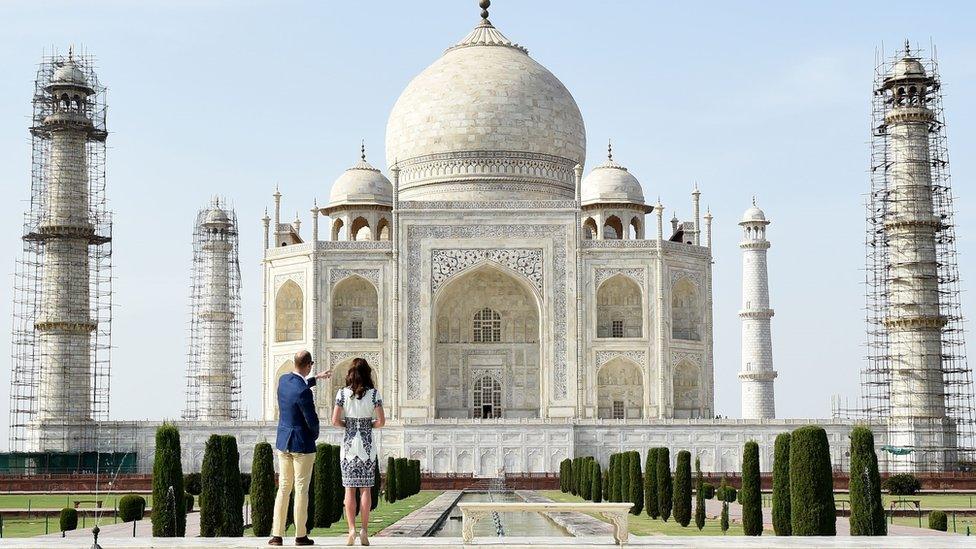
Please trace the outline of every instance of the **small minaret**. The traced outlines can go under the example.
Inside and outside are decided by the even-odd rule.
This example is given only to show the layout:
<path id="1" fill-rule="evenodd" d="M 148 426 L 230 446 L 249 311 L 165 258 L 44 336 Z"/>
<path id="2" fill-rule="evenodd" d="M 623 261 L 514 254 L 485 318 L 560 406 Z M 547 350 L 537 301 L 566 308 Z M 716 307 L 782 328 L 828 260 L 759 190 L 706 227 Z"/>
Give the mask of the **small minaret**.
<path id="1" fill-rule="evenodd" d="M 774 380 L 777 375 L 773 368 L 770 322 L 774 312 L 769 306 L 767 255 L 770 244 L 766 237 L 766 228 L 770 223 L 753 198 L 753 205 L 745 212 L 739 225 L 743 228 L 744 234 L 740 246 L 743 252 L 742 297 L 742 308 L 739 315 L 742 320 L 741 345 L 742 359 L 740 377 L 742 388 L 741 414 L 743 419 L 775 419 Z"/>

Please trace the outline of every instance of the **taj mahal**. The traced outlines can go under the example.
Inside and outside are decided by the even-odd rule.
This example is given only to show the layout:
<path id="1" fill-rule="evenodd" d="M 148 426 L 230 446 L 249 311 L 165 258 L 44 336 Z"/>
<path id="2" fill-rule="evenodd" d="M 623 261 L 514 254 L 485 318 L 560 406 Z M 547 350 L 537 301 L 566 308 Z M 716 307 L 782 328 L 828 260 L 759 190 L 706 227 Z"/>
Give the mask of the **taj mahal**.
<path id="1" fill-rule="evenodd" d="M 776 414 L 770 284 L 766 260 L 776 225 L 747 193 L 742 196 L 743 217 L 720 226 L 701 206 L 701 190 L 689 186 L 688 203 L 668 206 L 646 198 L 639 177 L 602 137 L 605 161 L 584 167 L 588 138 L 577 100 L 556 76 L 492 24 L 486 7 L 474 28 L 410 81 L 392 107 L 385 130 L 385 173 L 370 162 L 375 152 L 363 145 L 342 174 L 322 174 L 333 181 L 327 197 L 298 207 L 309 213 L 290 222 L 281 218 L 289 188 L 276 189 L 263 219 L 262 287 L 245 289 L 263 297 L 262 332 L 259 386 L 240 386 L 239 285 L 236 215 L 217 199 L 199 213 L 195 240 L 195 281 L 187 408 L 180 422 L 185 470 L 199 470 L 205 440 L 213 433 L 237 435 L 245 471 L 255 443 L 275 439 L 277 380 L 292 369 L 296 351 L 310 350 L 317 371 L 332 369 L 334 378 L 314 389 L 320 416 L 328 416 L 352 359 L 362 357 L 372 364 L 390 423 L 377 433 L 381 464 L 391 455 L 417 459 L 425 472 L 490 477 L 503 473 L 554 473 L 563 459 L 590 454 L 605 463 L 610 453 L 664 446 L 692 451 L 705 471 L 738 470 L 744 442 L 758 441 L 762 471 L 771 470 L 775 435 L 813 422 L 827 429 L 834 467 L 848 467 L 848 433 L 856 422 L 873 426 L 878 443 L 918 451 L 883 457 L 883 470 L 947 469 L 953 466 L 961 422 L 952 415 L 939 360 L 952 314 L 912 306 L 925 296 L 938 294 L 930 261 L 900 262 L 898 311 L 879 308 L 876 327 L 899 342 L 898 354 L 872 354 L 888 374 L 879 401 L 902 403 L 878 416 L 783 419 Z M 115 421 L 100 415 L 108 396 L 98 338 L 105 323 L 87 304 L 46 299 L 24 323 L 20 334 L 24 364 L 49 361 L 85 382 L 62 387 L 52 378 L 23 378 L 15 357 L 12 403 L 26 402 L 14 426 L 26 452 L 100 452 L 133 454 L 138 471 L 151 470 L 157 421 Z M 96 222 L 71 220 L 72 192 L 85 199 L 94 164 L 81 160 L 86 142 L 105 145 L 104 114 L 91 106 L 100 92 L 92 72 L 70 54 L 40 72 L 37 96 L 51 99 L 35 107 L 34 139 L 50 139 L 50 160 L 34 193 L 50 197 L 25 240 L 25 251 L 44 246 L 36 277 L 37 291 L 55 295 L 82 274 L 97 282 L 98 263 L 84 260 L 111 242 Z M 716 417 L 713 345 L 713 230 L 739 232 L 742 264 L 741 418 Z M 912 134 L 933 120 L 923 98 L 938 82 L 906 47 L 903 58 L 878 81 L 890 135 Z M 938 253 L 935 234 L 946 227 L 932 221 L 938 200 L 925 219 L 903 204 L 897 222 L 877 221 L 898 251 L 875 261 Z M 933 202 L 932 181 L 916 170 L 907 179 L 897 170 L 930 153 L 928 141 L 892 141 L 888 195 Z M 240 392 L 261 392 L 260 418 L 244 419 L 239 404 Z M 923 396 L 911 381 L 920 368 L 926 372 Z M 70 353 L 88 345 L 94 350 L 88 362 Z M 336 442 L 341 434 L 323 430 L 321 442 Z M 57 307 L 69 307 L 72 321 L 64 321 Z M 677 219 L 677 206 L 691 218 Z"/>

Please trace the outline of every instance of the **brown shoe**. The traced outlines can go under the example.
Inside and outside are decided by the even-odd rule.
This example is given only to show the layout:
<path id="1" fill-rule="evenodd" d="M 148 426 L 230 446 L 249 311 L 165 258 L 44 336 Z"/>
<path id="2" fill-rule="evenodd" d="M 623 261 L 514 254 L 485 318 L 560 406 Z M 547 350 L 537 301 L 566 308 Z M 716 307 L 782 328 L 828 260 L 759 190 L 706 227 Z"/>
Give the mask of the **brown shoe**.
<path id="1" fill-rule="evenodd" d="M 273 536 L 268 542 L 268 545 L 273 546 L 281 546 L 283 545 L 283 541 L 282 537 L 277 536 Z"/>
<path id="2" fill-rule="evenodd" d="M 314 545 L 314 541 L 305 536 L 295 539 L 295 546 L 309 546 Z"/>

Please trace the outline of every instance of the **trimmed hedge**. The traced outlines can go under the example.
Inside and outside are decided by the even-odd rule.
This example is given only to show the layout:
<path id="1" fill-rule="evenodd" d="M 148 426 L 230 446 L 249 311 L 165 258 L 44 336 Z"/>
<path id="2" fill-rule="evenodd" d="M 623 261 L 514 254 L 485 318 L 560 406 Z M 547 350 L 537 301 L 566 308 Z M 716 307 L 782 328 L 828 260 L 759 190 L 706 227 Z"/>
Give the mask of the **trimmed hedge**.
<path id="1" fill-rule="evenodd" d="M 592 459 L 588 457 L 584 457 L 581 462 L 580 484 L 579 491 L 579 495 L 585 500 L 591 500 L 591 481 L 590 464 Z"/>
<path id="2" fill-rule="evenodd" d="M 181 448 L 179 431 L 173 424 L 165 423 L 157 429 L 155 437 L 155 452 L 153 468 L 152 491 L 153 501 L 156 502 L 151 516 L 153 537 L 181 537 L 185 536 L 186 518 L 184 479 L 181 461 Z"/>
<path id="3" fill-rule="evenodd" d="M 332 491 L 334 504 L 329 507 L 332 511 L 331 519 L 331 523 L 339 522 L 343 519 L 345 490 L 341 481 L 341 459 L 340 461 L 341 449 L 339 445 L 328 445 L 329 451 L 329 460 L 333 478 L 338 480 L 332 483 Z"/>
<path id="4" fill-rule="evenodd" d="M 184 495 L 185 509 L 187 514 L 191 513 L 194 508 L 195 499 L 193 495 L 185 492 Z"/>
<path id="5" fill-rule="evenodd" d="M 827 435 L 821 426 L 811 425 L 794 430 L 791 438 L 789 463 L 791 507 L 791 527 L 793 535 L 836 535 L 836 510 L 833 492 L 833 479 Z"/>
<path id="6" fill-rule="evenodd" d="M 591 501 L 598 503 L 603 502 L 602 489 L 604 484 L 603 481 L 603 477 L 601 467 L 599 463 L 594 461 L 591 471 Z"/>
<path id="7" fill-rule="evenodd" d="M 214 537 L 218 536 L 223 513 L 222 509 L 223 501 L 224 474 L 222 450 L 223 439 L 220 435 L 212 434 L 206 444 L 201 469 L 201 492 L 199 496 L 200 520 L 200 537 Z"/>
<path id="8" fill-rule="evenodd" d="M 720 528 L 724 535 L 728 531 L 729 527 L 729 513 L 728 515 L 729 502 L 723 500 L 722 504 L 722 508 L 720 520 Z"/>
<path id="9" fill-rule="evenodd" d="M 920 490 L 921 486 L 920 481 L 912 473 L 900 473 L 888 477 L 881 486 L 885 489 L 892 495 L 914 495 Z"/>
<path id="10" fill-rule="evenodd" d="M 754 441 L 747 441 L 743 447 L 742 470 L 742 489 L 740 493 L 742 508 L 742 518 L 743 534 L 750 536 L 758 536 L 762 535 L 763 525 L 758 444 Z"/>
<path id="11" fill-rule="evenodd" d="M 698 529 L 702 530 L 705 524 L 706 515 L 705 510 L 705 491 L 703 477 L 700 467 L 700 460 L 697 456 L 695 462 L 696 478 L 695 501 L 695 524 Z"/>
<path id="12" fill-rule="evenodd" d="M 677 455 L 676 467 L 674 479 L 673 494 L 673 514 L 675 521 L 683 527 L 687 527 L 691 519 L 692 507 L 691 500 L 692 496 L 691 475 L 690 452 L 686 450 L 680 450 Z"/>
<path id="13" fill-rule="evenodd" d="M 791 521 L 791 507 L 790 494 L 789 463 L 790 445 L 791 437 L 790 433 L 782 433 L 776 436 L 774 447 L 773 481 L 772 500 L 772 519 L 774 531 L 777 536 L 792 536 Z"/>
<path id="14" fill-rule="evenodd" d="M 720 485 L 715 494 L 719 501 L 721 501 L 729 503 L 736 502 L 738 493 L 735 487 L 729 485 L 726 478 L 722 477 Z"/>
<path id="15" fill-rule="evenodd" d="M 393 456 L 389 456 L 387 461 L 385 498 L 388 503 L 393 503 L 397 501 L 397 479 L 396 474 L 395 459 Z M 561 475 L 560 483 L 564 482 Z"/>
<path id="16" fill-rule="evenodd" d="M 850 535 L 855 536 L 880 536 L 887 535 L 887 525 L 881 495 L 881 483 L 876 452 L 875 452 L 873 432 L 864 426 L 856 426 L 850 434 L 851 446 L 851 461 L 849 483 L 849 490 L 851 510 L 850 515 Z"/>
<path id="17" fill-rule="evenodd" d="M 250 493 L 251 511 L 251 521 L 254 536 L 263 537 L 270 535 L 272 526 L 276 493 L 276 487 L 273 449 L 270 443 L 262 442 L 255 445 L 252 461 Z"/>
<path id="18" fill-rule="evenodd" d="M 640 454 L 636 451 L 631 451 L 629 460 L 630 468 L 629 483 L 630 495 L 629 500 L 634 504 L 630 512 L 635 515 L 640 515 L 643 509 L 644 499 L 643 480 L 640 461 Z"/>
<path id="19" fill-rule="evenodd" d="M 70 531 L 76 530 L 78 525 L 78 513 L 76 509 L 72 508 L 64 508 L 60 510 L 59 523 L 59 528 L 62 533 Z"/>
<path id="20" fill-rule="evenodd" d="M 184 488 L 187 493 L 195 496 L 199 496 L 202 488 L 200 473 L 188 473 L 184 475 Z"/>
<path id="21" fill-rule="evenodd" d="M 232 435 L 225 435 L 221 446 L 222 450 L 222 464 L 224 471 L 225 486 L 223 491 L 222 518 L 221 525 L 218 530 L 220 537 L 242 537 L 244 532 L 243 513 L 244 496 L 239 463 L 240 458 L 236 438 Z"/>
<path id="22" fill-rule="evenodd" d="M 657 456 L 658 448 L 650 448 L 647 452 L 645 463 L 644 490 L 645 506 L 646 514 L 652 518 L 658 518 L 660 515 L 658 504 L 657 487 Z"/>
<path id="23" fill-rule="evenodd" d="M 407 459 L 402 457 L 395 460 L 395 467 L 397 479 L 397 499 L 399 500 L 404 499 L 409 496 L 409 481 L 408 474 Z"/>
<path id="24" fill-rule="evenodd" d="M 128 494 L 118 500 L 117 508 L 118 518 L 123 522 L 130 522 L 144 519 L 146 504 L 145 498 L 139 495 L 132 494 Z"/>
<path id="25" fill-rule="evenodd" d="M 631 462 L 633 457 L 630 451 L 621 452 L 618 459 L 620 463 L 620 475 L 621 481 L 620 502 L 633 502 L 631 486 L 633 481 L 632 463 Z"/>
<path id="26" fill-rule="evenodd" d="M 667 522 L 671 515 L 673 503 L 672 477 L 670 467 L 670 456 L 668 447 L 658 448 L 657 457 L 656 477 L 658 488 L 657 492 L 658 498 L 658 507 L 662 519 Z"/>
<path id="27" fill-rule="evenodd" d="M 624 463 L 623 454 L 617 453 L 615 456 L 613 471 L 611 481 L 611 486 L 612 502 L 623 502 L 625 498 L 623 496 L 623 473 Z"/>
<path id="28" fill-rule="evenodd" d="M 928 522 L 929 529 L 938 530 L 938 531 L 947 532 L 948 528 L 948 521 L 946 513 L 941 510 L 934 510 L 929 513 Z"/>
<path id="29" fill-rule="evenodd" d="M 310 512 L 313 517 L 312 524 L 319 528 L 329 528 L 333 523 L 334 511 L 331 507 L 336 504 L 334 491 L 332 487 L 333 483 L 341 483 L 341 478 L 336 478 L 332 466 L 330 444 L 317 444 L 313 471 L 314 495 L 309 499 L 314 502 L 314 513 Z"/>
<path id="30" fill-rule="evenodd" d="M 716 489 L 714 485 L 709 482 L 703 482 L 702 485 L 703 492 L 703 496 L 705 500 L 710 500 L 714 498 L 716 493 Z"/>

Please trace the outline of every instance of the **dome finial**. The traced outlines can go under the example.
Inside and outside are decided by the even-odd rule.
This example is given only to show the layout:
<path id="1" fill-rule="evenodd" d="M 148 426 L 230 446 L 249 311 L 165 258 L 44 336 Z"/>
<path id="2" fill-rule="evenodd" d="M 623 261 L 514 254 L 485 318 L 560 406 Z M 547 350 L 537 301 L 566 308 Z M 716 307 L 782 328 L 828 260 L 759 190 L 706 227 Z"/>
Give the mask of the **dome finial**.
<path id="1" fill-rule="evenodd" d="M 756 197 L 754 194 L 752 197 L 752 204 L 755 208 L 757 206 L 757 202 Z"/>
<path id="2" fill-rule="evenodd" d="M 364 161 L 366 160 L 365 145 L 364 139 L 362 140 L 361 141 L 361 160 Z"/>
<path id="3" fill-rule="evenodd" d="M 489 14 L 488 9 L 491 3 L 490 0 L 481 0 L 478 6 L 482 9 L 481 13 L 481 17 L 484 21 L 488 22 Z"/>
<path id="4" fill-rule="evenodd" d="M 911 52 L 910 43 L 908 39 L 906 37 L 904 45 L 905 49 L 905 54 L 906 58 L 911 56 Z"/>
<path id="5" fill-rule="evenodd" d="M 612 140 L 608 138 L 608 145 L 607 149 L 608 153 L 607 152 L 608 161 L 613 161 L 612 148 Z"/>

